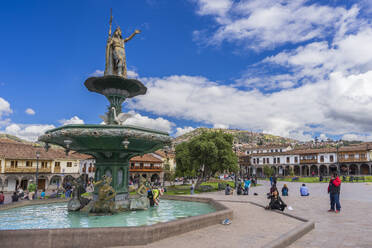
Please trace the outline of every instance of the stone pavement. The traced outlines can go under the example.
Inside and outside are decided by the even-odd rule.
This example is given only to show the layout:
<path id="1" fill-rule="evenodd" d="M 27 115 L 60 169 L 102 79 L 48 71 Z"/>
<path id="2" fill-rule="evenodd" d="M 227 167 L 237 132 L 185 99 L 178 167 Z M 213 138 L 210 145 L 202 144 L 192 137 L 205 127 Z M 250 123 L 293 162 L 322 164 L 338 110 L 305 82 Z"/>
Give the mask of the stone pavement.
<path id="1" fill-rule="evenodd" d="M 326 212 L 329 208 L 329 196 L 327 192 L 328 183 L 320 183 L 307 184 L 310 193 L 310 197 L 301 197 L 299 191 L 301 183 L 278 182 L 279 191 L 284 183 L 289 186 L 289 197 L 282 197 L 288 206 L 292 207 L 293 211 L 286 209 L 285 212 L 314 221 L 316 228 L 292 244 L 289 248 L 341 248 L 372 248 L 372 183 L 342 183 L 340 196 L 342 209 L 340 214 Z M 160 241 L 144 247 L 157 247 L 161 245 L 167 247 L 259 247 L 273 238 L 274 234 L 279 234 L 278 229 L 283 233 L 287 232 L 297 224 L 302 222 L 262 209 L 258 207 L 254 208 L 250 205 L 237 202 L 249 201 L 265 205 L 269 204 L 265 194 L 269 191 L 270 186 L 268 181 L 259 181 L 263 185 L 251 189 L 249 196 L 225 196 L 222 191 L 197 195 L 213 198 L 222 202 L 234 210 L 234 219 L 231 227 L 219 226 L 214 226 Z M 228 231 L 230 227 L 235 230 Z M 254 196 L 255 191 L 258 195 Z"/>
<path id="2" fill-rule="evenodd" d="M 265 210 L 262 208 L 248 203 L 234 202 L 221 202 L 226 206 L 234 210 L 234 218 L 231 225 L 215 225 L 176 236 L 158 241 L 145 246 L 132 246 L 137 248 L 142 247 L 150 248 L 161 247 L 166 248 L 170 247 L 195 248 L 199 247 L 208 248 L 227 247 L 225 248 L 240 247 L 253 247 L 257 248 L 262 247 L 269 242 L 299 225 L 301 225 L 303 222 L 297 220 L 277 213 Z"/>
<path id="3" fill-rule="evenodd" d="M 372 185 L 367 183 L 342 183 L 340 198 L 342 210 L 340 214 L 328 213 L 329 205 L 329 196 L 327 192 L 328 185 L 323 183 L 307 184 L 310 193 L 310 197 L 301 197 L 299 194 L 299 189 L 302 183 L 286 183 L 289 188 L 289 197 L 282 197 L 286 204 L 293 207 L 293 211 L 286 210 L 286 212 L 311 220 L 315 222 L 315 229 L 288 247 L 293 248 L 320 248 L 324 247 L 331 248 L 347 248 L 349 247 L 372 248 Z M 261 203 L 268 202 L 262 196 L 269 188 L 269 182 L 261 181 L 262 187 L 258 187 L 252 190 L 260 195 L 256 197 L 249 197 L 251 201 Z M 282 185 L 286 182 L 278 182 L 278 189 L 281 190 Z"/>

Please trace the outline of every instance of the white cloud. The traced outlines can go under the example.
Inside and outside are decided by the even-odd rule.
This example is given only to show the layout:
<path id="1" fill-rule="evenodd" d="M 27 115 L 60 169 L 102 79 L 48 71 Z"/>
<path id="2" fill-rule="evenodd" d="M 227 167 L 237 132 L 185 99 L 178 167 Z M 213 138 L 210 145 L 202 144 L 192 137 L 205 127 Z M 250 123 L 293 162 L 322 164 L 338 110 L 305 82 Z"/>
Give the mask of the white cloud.
<path id="1" fill-rule="evenodd" d="M 197 13 L 200 15 L 211 15 L 224 16 L 228 12 L 232 5 L 232 1 L 230 0 L 199 0 L 197 1 L 198 7 Z"/>
<path id="2" fill-rule="evenodd" d="M 137 72 L 132 70 L 128 70 L 127 73 L 128 78 L 138 78 L 138 76 L 139 76 Z"/>
<path id="3" fill-rule="evenodd" d="M 11 114 L 12 112 L 12 108 L 11 110 L 9 102 L 4 99 L 0 97 L 0 118 L 5 115 Z"/>
<path id="4" fill-rule="evenodd" d="M 210 15 L 214 16 L 218 28 L 210 34 L 203 31 L 196 31 L 194 34 L 196 39 L 202 39 L 208 44 L 219 44 L 224 41 L 244 43 L 244 46 L 258 50 L 265 48 L 272 48 L 287 43 L 297 43 L 325 37 L 327 34 L 335 32 L 339 27 L 347 25 L 349 18 L 354 18 L 358 12 L 356 5 L 349 9 L 316 4 L 310 4 L 305 0 L 243 0 L 233 4 L 229 1 L 198 0 L 197 8 L 197 14 L 202 15 Z"/>
<path id="5" fill-rule="evenodd" d="M 133 111 L 128 112 L 134 116 L 130 118 L 125 121 L 126 126 L 127 125 L 135 125 L 141 127 L 153 129 L 162 131 L 167 132 L 169 133 L 175 124 L 163 118 L 159 117 L 154 119 L 154 118 L 147 117 Z"/>
<path id="6" fill-rule="evenodd" d="M 96 69 L 98 70 L 96 70 L 92 73 L 89 75 L 95 77 L 99 77 L 104 75 L 104 71 L 102 70 Z"/>
<path id="7" fill-rule="evenodd" d="M 361 134 L 349 133 L 351 134 L 346 134 L 342 136 L 342 140 L 353 141 L 363 141 L 367 142 L 368 141 L 372 141 L 372 135 L 368 134 Z"/>
<path id="8" fill-rule="evenodd" d="M 63 125 L 78 124 L 84 124 L 84 121 L 77 116 L 73 116 L 73 117 L 69 119 L 65 119 L 59 120 L 59 124 L 60 123 Z"/>
<path id="9" fill-rule="evenodd" d="M 177 137 L 190 132 L 196 129 L 190 126 L 186 126 L 182 128 L 178 127 L 176 128 L 176 132 L 174 136 Z"/>
<path id="10" fill-rule="evenodd" d="M 102 70 L 96 69 L 98 70 L 96 70 L 92 73 L 89 75 L 95 77 L 99 77 L 104 75 L 104 71 Z M 127 72 L 127 76 L 130 78 L 136 78 L 138 77 L 138 73 L 136 71 L 132 70 L 128 70 Z"/>
<path id="11" fill-rule="evenodd" d="M 223 124 L 215 124 L 214 123 L 213 128 L 220 129 L 228 129 L 229 127 L 229 125 Z"/>
<path id="12" fill-rule="evenodd" d="M 29 108 L 28 107 L 25 111 L 26 114 L 31 115 L 35 115 L 35 111 L 33 109 Z"/>
<path id="13" fill-rule="evenodd" d="M 372 110 L 372 71 L 355 75 L 347 75 L 337 72 L 330 74 L 329 79 L 320 80 L 314 83 L 302 85 L 301 87 L 288 89 L 268 94 L 264 94 L 257 90 L 240 90 L 232 86 L 218 84 L 202 77 L 180 76 L 172 76 L 161 78 L 141 78 L 148 88 L 148 94 L 136 98 L 129 102 L 132 108 L 151 112 L 160 115 L 189 120 L 212 125 L 218 124 L 228 127 L 254 130 L 304 140 L 310 140 L 314 133 L 318 132 L 330 135 L 338 135 L 353 132 L 363 133 L 372 131 L 372 118 L 369 114 Z M 163 94 L 166 89 L 168 94 Z"/>
<path id="14" fill-rule="evenodd" d="M 53 125 L 37 125 L 15 124 L 13 123 L 6 127 L 4 131 L 6 133 L 17 136 L 17 137 L 30 141 L 36 141 L 39 136 L 43 134 L 48 130 L 55 128 L 55 126 Z"/>

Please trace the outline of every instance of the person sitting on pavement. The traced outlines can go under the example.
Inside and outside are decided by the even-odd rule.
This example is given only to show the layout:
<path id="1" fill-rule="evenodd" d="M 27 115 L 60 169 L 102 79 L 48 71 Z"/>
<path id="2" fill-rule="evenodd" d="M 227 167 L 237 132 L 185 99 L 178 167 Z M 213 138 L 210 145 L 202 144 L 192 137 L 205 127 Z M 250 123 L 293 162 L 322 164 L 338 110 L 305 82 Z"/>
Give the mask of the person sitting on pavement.
<path id="1" fill-rule="evenodd" d="M 17 192 L 14 192 L 12 196 L 12 202 L 17 202 L 18 201 L 18 197 Z"/>
<path id="2" fill-rule="evenodd" d="M 282 196 L 288 196 L 288 192 L 289 190 L 286 184 L 284 184 L 282 188 Z"/>
<path id="3" fill-rule="evenodd" d="M 300 186 L 300 192 L 301 196 L 309 196 L 309 191 L 306 185 L 305 184 L 302 184 L 301 188 Z"/>
<path id="4" fill-rule="evenodd" d="M 227 184 L 226 188 L 225 189 L 225 195 L 232 195 L 233 194 L 233 190 L 230 185 L 231 184 Z"/>
<path id="5" fill-rule="evenodd" d="M 243 191 L 243 188 L 241 184 L 238 185 L 237 193 L 238 195 L 242 195 Z"/>
<path id="6" fill-rule="evenodd" d="M 268 199 L 270 199 L 270 203 L 269 204 L 266 208 L 266 209 L 277 210 L 284 211 L 285 207 L 287 207 L 287 206 L 282 200 L 279 195 L 279 194 L 278 190 L 274 190 L 273 192 L 268 194 Z"/>

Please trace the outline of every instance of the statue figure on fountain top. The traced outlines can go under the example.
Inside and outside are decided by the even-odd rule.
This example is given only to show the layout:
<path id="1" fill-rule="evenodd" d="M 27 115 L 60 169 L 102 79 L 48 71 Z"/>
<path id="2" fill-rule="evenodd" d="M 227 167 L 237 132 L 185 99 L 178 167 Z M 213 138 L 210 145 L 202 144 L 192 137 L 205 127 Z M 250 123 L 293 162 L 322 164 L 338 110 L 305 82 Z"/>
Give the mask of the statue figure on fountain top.
<path id="1" fill-rule="evenodd" d="M 112 13 L 111 11 L 110 21 L 109 34 L 106 47 L 106 63 L 104 75 L 115 75 L 127 78 L 127 69 L 126 62 L 125 47 L 125 43 L 132 39 L 135 35 L 140 33 L 140 30 L 135 30 L 133 34 L 123 40 L 121 28 L 118 26 L 111 37 L 112 19 Z"/>

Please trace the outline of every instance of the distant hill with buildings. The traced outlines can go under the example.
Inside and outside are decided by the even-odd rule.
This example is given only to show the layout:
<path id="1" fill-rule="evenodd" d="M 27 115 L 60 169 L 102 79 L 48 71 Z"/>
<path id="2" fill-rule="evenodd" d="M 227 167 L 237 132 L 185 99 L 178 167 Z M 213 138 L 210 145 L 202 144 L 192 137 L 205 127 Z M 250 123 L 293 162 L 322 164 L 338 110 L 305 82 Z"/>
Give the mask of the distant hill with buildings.
<path id="1" fill-rule="evenodd" d="M 259 133 L 249 131 L 234 129 L 226 129 L 204 128 L 198 128 L 194 130 L 183 135 L 177 137 L 174 141 L 175 145 L 187 141 L 203 132 L 203 131 L 214 130 L 232 134 L 234 137 L 234 143 L 237 145 L 249 145 L 253 146 L 260 145 L 285 145 L 283 144 L 291 145 L 295 145 L 300 143 L 298 140 L 272 135 L 271 134 Z"/>

